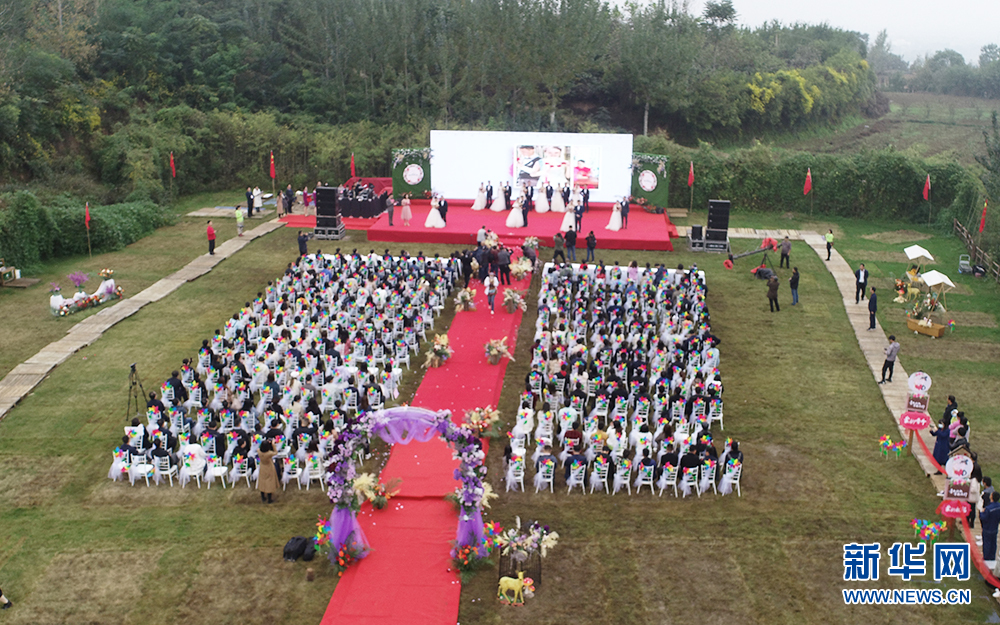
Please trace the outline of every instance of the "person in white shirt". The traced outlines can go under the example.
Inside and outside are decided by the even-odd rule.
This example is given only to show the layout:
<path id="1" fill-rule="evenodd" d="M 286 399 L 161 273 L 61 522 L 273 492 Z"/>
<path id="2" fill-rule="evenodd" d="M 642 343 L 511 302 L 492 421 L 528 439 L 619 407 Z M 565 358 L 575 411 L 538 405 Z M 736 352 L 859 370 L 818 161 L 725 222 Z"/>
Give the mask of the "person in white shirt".
<path id="1" fill-rule="evenodd" d="M 252 215 L 255 210 L 259 214 L 262 210 L 262 192 L 259 187 L 255 187 L 252 192 L 253 198 L 253 210 L 248 209 L 248 217 L 252 216 Z"/>
<path id="2" fill-rule="evenodd" d="M 484 282 L 484 285 L 492 315 L 495 314 L 495 298 L 499 285 L 499 281 L 496 276 L 495 272 L 491 272 Z"/>
<path id="3" fill-rule="evenodd" d="M 477 243 L 481 244 L 484 242 L 487 235 L 487 229 L 483 225 L 477 232 Z"/>

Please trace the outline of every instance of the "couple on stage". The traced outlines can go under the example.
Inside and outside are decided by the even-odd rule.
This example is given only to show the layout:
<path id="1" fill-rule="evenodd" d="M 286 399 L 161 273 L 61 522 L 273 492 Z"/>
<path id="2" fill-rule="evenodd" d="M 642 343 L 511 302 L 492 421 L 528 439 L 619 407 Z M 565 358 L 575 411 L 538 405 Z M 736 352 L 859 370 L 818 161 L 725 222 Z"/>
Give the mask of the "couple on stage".
<path id="1" fill-rule="evenodd" d="M 425 221 L 424 228 L 442 229 L 446 227 L 446 219 L 448 208 L 448 202 L 439 194 L 435 194 L 431 200 L 431 208 Z"/>
<path id="2" fill-rule="evenodd" d="M 501 212 L 514 208 L 511 204 L 512 189 L 509 184 L 505 183 L 500 190 L 501 192 L 494 197 L 494 189 L 490 181 L 487 181 L 486 185 L 480 184 L 479 190 L 473 203 L 471 209 L 476 211 L 483 210 L 487 208 L 493 212 Z"/>

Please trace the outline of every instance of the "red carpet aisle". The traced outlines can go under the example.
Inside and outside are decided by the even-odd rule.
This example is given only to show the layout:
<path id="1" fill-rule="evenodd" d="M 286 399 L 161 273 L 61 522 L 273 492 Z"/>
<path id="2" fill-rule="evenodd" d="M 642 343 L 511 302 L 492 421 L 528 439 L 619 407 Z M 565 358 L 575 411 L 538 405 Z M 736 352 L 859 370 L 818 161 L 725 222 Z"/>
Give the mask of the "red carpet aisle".
<path id="1" fill-rule="evenodd" d="M 322 621 L 322 625 L 369 624 L 453 625 L 457 620 L 461 586 L 451 565 L 449 541 L 454 539 L 458 522 L 452 505 L 442 498 L 457 487 L 453 474 L 458 465 L 446 443 L 438 437 L 428 442 L 394 446 L 382 474 L 383 482 L 395 477 L 402 478 L 401 492 L 384 511 L 373 512 L 366 504 L 358 517 L 373 549 L 365 560 L 349 569 L 339 582 Z M 499 402 L 507 360 L 496 366 L 487 364 L 483 347 L 488 340 L 507 336 L 512 352 L 522 313 L 508 314 L 500 307 L 504 286 L 497 295 L 497 313 L 491 316 L 481 284 L 477 286 L 477 311 L 457 313 L 448 334 L 455 353 L 444 367 L 428 370 L 414 398 L 413 405 L 434 410 L 450 409 L 455 419 L 462 419 L 465 410 Z M 528 279 L 511 286 L 520 290 L 528 290 Z M 425 357 L 421 353 L 413 362 L 418 367 Z"/>
<path id="2" fill-rule="evenodd" d="M 551 246 L 553 236 L 560 228 L 564 214 L 548 212 L 543 214 L 529 213 L 527 228 L 511 229 L 506 227 L 507 212 L 473 211 L 467 207 L 469 203 L 456 201 L 449 203 L 446 229 L 427 229 L 422 226 L 430 209 L 427 201 L 414 200 L 412 206 L 413 216 L 410 227 L 403 227 L 396 211 L 393 227 L 388 226 L 387 214 L 380 216 L 368 231 L 368 241 L 413 242 L 429 242 L 475 246 L 477 230 L 483 225 L 497 233 L 504 244 L 518 245 L 528 236 L 538 237 L 543 245 Z M 598 257 L 600 249 L 618 249 L 674 251 L 670 238 L 679 236 L 677 230 L 666 214 L 649 214 L 634 204 L 630 210 L 628 228 L 614 232 L 605 229 L 611 214 L 610 209 L 601 209 L 594 206 L 583 217 L 581 236 L 593 229 L 598 243 Z M 578 249 L 584 245 L 578 242 Z"/>

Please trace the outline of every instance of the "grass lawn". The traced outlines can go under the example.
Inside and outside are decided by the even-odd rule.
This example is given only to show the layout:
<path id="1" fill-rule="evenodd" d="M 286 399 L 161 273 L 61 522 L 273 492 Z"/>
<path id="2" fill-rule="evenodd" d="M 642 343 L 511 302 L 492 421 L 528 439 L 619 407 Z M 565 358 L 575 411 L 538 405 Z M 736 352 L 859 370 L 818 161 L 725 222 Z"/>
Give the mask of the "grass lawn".
<path id="1" fill-rule="evenodd" d="M 242 197 L 238 192 L 199 194 L 182 198 L 168 210 L 177 216 L 175 224 L 164 227 L 119 251 L 97 254 L 90 258 L 83 256 L 61 258 L 48 262 L 38 271 L 24 276 L 41 279 L 40 283 L 26 289 L 0 289 L 0 315 L 5 325 L 3 348 L 0 352 L 0 377 L 50 343 L 61 338 L 72 326 L 101 309 L 95 309 L 60 318 L 50 315 L 48 307 L 49 282 L 58 282 L 67 298 L 74 292 L 73 286 L 66 276 L 77 270 L 91 274 L 91 280 L 84 285 L 87 292 L 93 292 L 100 283 L 99 272 L 106 267 L 114 269 L 116 283 L 124 288 L 126 298 L 134 295 L 160 279 L 178 270 L 195 258 L 207 252 L 205 229 L 206 219 L 185 217 L 185 213 L 201 208 L 234 202 Z M 214 222 L 219 243 L 236 236 L 235 219 L 218 219 Z M 246 230 L 251 229 L 263 221 L 254 219 L 246 221 Z M 294 242 L 288 249 L 295 250 Z"/>
<path id="2" fill-rule="evenodd" d="M 483 573 L 463 588 L 460 623 L 654 623 L 693 620 L 724 623 L 876 622 L 884 623 L 984 621 L 993 611 L 980 582 L 968 582 L 974 597 L 971 607 L 845 608 L 840 590 L 846 587 L 896 587 L 908 585 L 886 576 L 887 556 L 883 556 L 882 582 L 865 584 L 843 583 L 842 548 L 847 542 L 881 542 L 884 551 L 892 542 L 912 540 L 911 518 L 932 518 L 938 500 L 912 458 L 884 461 L 877 452 L 878 437 L 897 432 L 859 350 L 831 276 L 817 256 L 798 242 L 793 254 L 801 273 L 800 306 L 791 308 L 785 282 L 790 272 L 781 269 L 783 311 L 769 314 L 763 284 L 751 279 L 740 264 L 734 272 L 722 269 L 723 256 L 621 252 L 603 254 L 605 261 L 696 262 L 707 274 L 714 332 L 721 337 L 722 371 L 726 386 L 726 434 L 738 439 L 745 453 L 744 497 L 662 498 L 649 496 L 567 494 L 558 471 L 555 493 L 502 493 L 488 516 L 507 526 L 515 515 L 551 525 L 561 536 L 560 544 L 543 563 L 543 585 L 526 607 L 515 610 L 496 604 L 494 575 Z M 510 365 L 501 407 L 507 417 L 516 413 L 517 395 L 529 362 L 533 323 L 522 326 L 515 362 Z M 498 444 L 487 457 L 491 476 L 498 480 L 502 458 Z M 908 586 L 929 589 L 938 586 L 927 578 Z M 532 299 L 526 320 L 536 314 Z"/>
<path id="3" fill-rule="evenodd" d="M 823 153 L 854 153 L 864 149 L 879 149 L 891 147 L 901 150 L 910 150 L 923 157 L 939 155 L 946 158 L 953 158 L 964 165 L 975 164 L 974 155 L 983 151 L 982 131 L 989 126 L 991 112 L 1000 109 L 1000 101 L 938 94 L 893 92 L 885 94 L 890 100 L 890 113 L 876 120 L 859 118 L 829 130 L 782 135 L 774 139 L 774 145 L 808 152 Z"/>
<path id="4" fill-rule="evenodd" d="M 537 597 L 518 610 L 497 604 L 494 573 L 481 572 L 462 591 L 460 623 L 659 623 L 694 619 L 719 623 L 884 622 L 983 622 L 994 613 L 980 582 L 961 584 L 974 592 L 971 607 L 845 608 L 839 590 L 846 586 L 939 588 L 931 581 L 903 583 L 885 575 L 887 544 L 911 540 L 910 518 L 931 518 L 937 501 L 913 459 L 882 460 L 876 439 L 895 430 L 856 343 L 834 283 L 819 258 L 797 242 L 794 258 L 802 273 L 801 306 L 792 308 L 783 285 L 781 313 L 768 313 L 764 286 L 742 270 L 724 271 L 723 256 L 599 251 L 603 261 L 696 262 L 707 271 L 714 332 L 722 338 L 722 370 L 726 386 L 726 434 L 740 440 L 746 455 L 743 497 L 689 499 L 567 494 L 559 476 L 555 494 L 505 493 L 499 480 L 502 445 L 494 445 L 487 460 L 492 486 L 502 493 L 486 516 L 508 526 L 515 515 L 549 523 L 562 537 L 548 558 Z M 253 243 L 209 273 L 112 328 L 104 337 L 60 366 L 0 424 L 0 581 L 18 606 L 2 616 L 9 623 L 318 623 L 337 580 L 323 560 L 315 560 L 316 582 L 305 582 L 306 565 L 281 562 L 280 549 L 292 535 L 311 533 L 317 516 L 330 510 L 324 492 L 288 490 L 275 506 L 263 507 L 248 489 L 149 488 L 109 482 L 106 476 L 123 421 L 129 364 L 137 361 L 148 387 L 159 383 L 238 307 L 278 273 L 294 255 L 294 230 L 284 228 Z M 850 541 L 883 543 L 882 582 L 848 585 L 843 582 L 842 546 Z M 535 309 L 532 296 L 510 368 L 500 407 L 510 421 L 528 362 Z M 385 243 L 367 244 L 363 233 L 351 232 L 351 239 L 332 247 L 385 250 Z M 401 401 L 408 401 L 420 379 L 416 370 L 406 376 Z M 447 253 L 456 247 L 421 244 L 410 252 Z M 199 226 L 189 234 L 192 254 L 203 243 Z M 450 309 L 438 321 L 447 325 Z"/>

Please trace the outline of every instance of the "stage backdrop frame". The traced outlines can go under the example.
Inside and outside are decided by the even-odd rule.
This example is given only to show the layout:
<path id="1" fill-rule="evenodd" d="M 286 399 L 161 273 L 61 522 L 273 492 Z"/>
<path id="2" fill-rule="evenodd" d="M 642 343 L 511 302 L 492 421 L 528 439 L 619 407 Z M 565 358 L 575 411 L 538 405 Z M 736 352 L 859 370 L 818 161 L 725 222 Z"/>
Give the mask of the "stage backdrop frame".
<path id="1" fill-rule="evenodd" d="M 638 153 L 634 153 L 632 157 L 632 197 L 636 199 L 646 199 L 651 206 L 667 209 L 669 200 L 669 156 Z"/>
<path id="2" fill-rule="evenodd" d="M 571 148 L 565 164 L 572 169 L 576 164 L 576 150 L 583 149 L 590 155 L 585 165 L 594 169 L 597 181 L 590 189 L 590 203 L 613 202 L 629 195 L 631 187 L 631 164 L 633 149 L 633 138 L 632 134 L 445 130 L 430 130 L 430 145 L 433 151 L 433 191 L 442 194 L 450 200 L 474 200 L 479 183 L 492 182 L 495 194 L 503 182 L 510 182 L 517 188 L 520 177 L 515 156 L 521 146 Z M 544 154 L 536 152 L 535 156 L 544 161 Z"/>
<path id="3" fill-rule="evenodd" d="M 393 198 L 400 199 L 406 193 L 411 193 L 413 198 L 423 198 L 426 192 L 432 190 L 430 165 L 431 159 L 431 148 L 405 148 L 392 150 L 393 165 L 392 170 Z M 414 184 L 407 182 L 407 177 L 403 174 L 412 164 L 420 167 L 423 174 L 421 179 Z"/>

